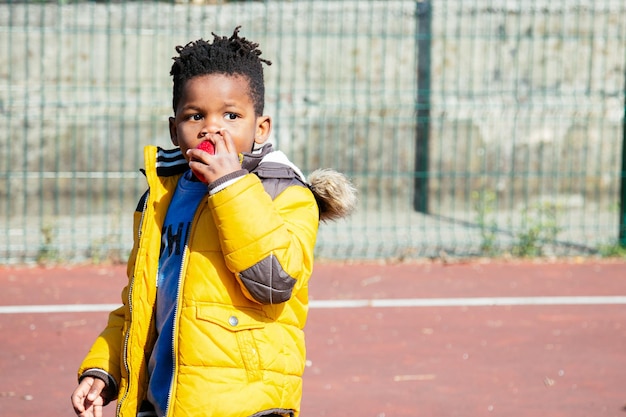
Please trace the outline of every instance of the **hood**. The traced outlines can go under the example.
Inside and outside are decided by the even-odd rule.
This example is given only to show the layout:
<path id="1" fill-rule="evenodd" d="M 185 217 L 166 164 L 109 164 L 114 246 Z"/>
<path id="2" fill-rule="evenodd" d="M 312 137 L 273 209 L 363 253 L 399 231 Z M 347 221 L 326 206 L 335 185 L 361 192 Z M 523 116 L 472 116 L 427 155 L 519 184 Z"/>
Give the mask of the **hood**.
<path id="1" fill-rule="evenodd" d="M 296 174 L 310 189 L 314 195 L 319 207 L 321 221 L 334 221 L 348 216 L 355 210 L 357 203 L 357 190 L 351 182 L 344 174 L 332 169 L 318 169 L 314 171 L 306 178 L 297 166 L 292 163 L 283 152 L 273 150 L 272 144 L 267 144 L 251 152 L 243 154 L 242 167 L 252 173 L 260 165 L 264 163 L 278 163 L 289 166 Z"/>

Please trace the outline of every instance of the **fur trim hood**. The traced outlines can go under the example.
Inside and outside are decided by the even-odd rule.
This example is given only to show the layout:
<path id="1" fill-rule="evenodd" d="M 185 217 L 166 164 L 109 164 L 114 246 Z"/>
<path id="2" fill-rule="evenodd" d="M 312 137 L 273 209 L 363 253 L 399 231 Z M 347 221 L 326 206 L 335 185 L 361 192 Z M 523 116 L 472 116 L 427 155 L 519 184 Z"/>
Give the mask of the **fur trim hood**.
<path id="1" fill-rule="evenodd" d="M 357 203 L 357 190 L 347 177 L 343 174 L 337 171 L 330 169 L 319 169 L 314 171 L 309 175 L 308 184 L 316 199 L 320 210 L 320 220 L 325 222 L 328 221 L 334 221 L 349 216 L 355 210 Z"/>
<path id="2" fill-rule="evenodd" d="M 349 216 L 356 208 L 358 198 L 356 189 L 347 176 L 335 170 L 326 168 L 315 170 L 306 178 L 299 168 L 292 163 L 283 152 L 274 150 L 270 143 L 265 145 L 249 153 L 243 153 L 242 167 L 253 173 L 258 167 L 266 163 L 278 163 L 290 167 L 301 181 L 308 186 L 314 195 L 319 208 L 320 220 L 324 222 L 335 221 Z"/>

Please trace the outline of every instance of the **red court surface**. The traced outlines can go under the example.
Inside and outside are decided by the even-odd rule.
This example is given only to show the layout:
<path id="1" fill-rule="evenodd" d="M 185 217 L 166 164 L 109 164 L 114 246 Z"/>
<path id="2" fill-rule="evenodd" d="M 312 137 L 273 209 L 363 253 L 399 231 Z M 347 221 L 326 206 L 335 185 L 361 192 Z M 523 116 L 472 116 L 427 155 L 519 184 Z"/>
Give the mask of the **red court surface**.
<path id="1" fill-rule="evenodd" d="M 308 364 L 304 379 L 303 417 L 499 416 L 626 417 L 626 261 L 542 262 L 538 263 L 515 261 L 458 263 L 454 264 L 424 263 L 391 265 L 373 264 L 317 264 L 310 290 L 312 305 L 307 326 Z M 4 311 L 0 316 L 0 416 L 73 416 L 69 397 L 76 383 L 75 369 L 106 321 L 106 312 L 72 313 L 17 313 Z M 7 306 L 86 304 L 116 304 L 125 281 L 125 267 L 80 266 L 51 268 L 0 268 L 0 311 Z M 348 300 L 387 300 L 381 304 L 371 302 L 355 308 Z M 114 416 L 113 404 L 105 410 L 105 417 Z M 440 300 L 434 305 L 419 305 L 424 300 Z M 396 301 L 409 299 L 418 302 L 395 305 Z M 321 301 L 343 300 L 333 307 Z M 535 297 L 578 297 L 568 299 Z M 488 301 L 471 305 L 475 299 Z"/>

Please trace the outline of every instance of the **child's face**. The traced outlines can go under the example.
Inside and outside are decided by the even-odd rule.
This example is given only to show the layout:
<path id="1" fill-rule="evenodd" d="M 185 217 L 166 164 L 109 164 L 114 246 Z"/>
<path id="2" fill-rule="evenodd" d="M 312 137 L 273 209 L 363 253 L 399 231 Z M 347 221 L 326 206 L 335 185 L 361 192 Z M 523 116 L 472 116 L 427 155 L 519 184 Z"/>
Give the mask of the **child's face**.
<path id="1" fill-rule="evenodd" d="M 187 157 L 186 150 L 196 148 L 200 142 L 210 138 L 221 138 L 227 133 L 232 137 L 237 153 L 248 152 L 252 150 L 254 143 L 264 143 L 268 138 L 271 127 L 271 122 L 269 116 L 256 116 L 254 109 L 254 104 L 249 92 L 249 82 L 245 77 L 220 74 L 211 74 L 194 77 L 186 82 L 183 92 L 174 117 L 170 119 L 170 133 L 173 144 L 180 147 L 183 154 Z M 217 144 L 216 149 L 221 149 Z"/>

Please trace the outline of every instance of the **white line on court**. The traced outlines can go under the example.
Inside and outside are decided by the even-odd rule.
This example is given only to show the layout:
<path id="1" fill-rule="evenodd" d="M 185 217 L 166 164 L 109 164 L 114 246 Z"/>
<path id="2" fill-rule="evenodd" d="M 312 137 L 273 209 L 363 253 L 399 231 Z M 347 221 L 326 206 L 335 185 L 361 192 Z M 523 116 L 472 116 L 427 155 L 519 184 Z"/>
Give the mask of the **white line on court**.
<path id="1" fill-rule="evenodd" d="M 40 313 L 71 313 L 94 312 L 108 312 L 120 307 L 120 304 L 67 304 L 65 305 L 27 305 L 5 306 L 0 306 L 0 314 Z"/>
<path id="2" fill-rule="evenodd" d="M 544 297 L 485 297 L 463 298 L 422 298 L 400 299 L 371 299 L 343 300 L 310 300 L 310 308 L 317 309 L 371 308 L 378 308 L 435 307 L 473 307 L 496 306 L 546 306 L 569 305 L 617 305 L 626 304 L 626 296 L 548 296 Z M 73 304 L 69 305 L 34 305 L 0 306 L 0 314 L 51 313 L 109 312 L 121 306 L 118 304 Z"/>
<path id="3" fill-rule="evenodd" d="M 310 301 L 311 308 L 351 308 L 372 307 L 377 308 L 400 307 L 468 307 L 497 306 L 539 306 L 562 305 L 599 305 L 626 304 L 626 296 L 553 296 L 549 297 L 487 297 L 465 298 L 429 298 L 395 299 L 349 300 L 328 300 Z"/>

